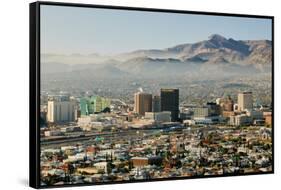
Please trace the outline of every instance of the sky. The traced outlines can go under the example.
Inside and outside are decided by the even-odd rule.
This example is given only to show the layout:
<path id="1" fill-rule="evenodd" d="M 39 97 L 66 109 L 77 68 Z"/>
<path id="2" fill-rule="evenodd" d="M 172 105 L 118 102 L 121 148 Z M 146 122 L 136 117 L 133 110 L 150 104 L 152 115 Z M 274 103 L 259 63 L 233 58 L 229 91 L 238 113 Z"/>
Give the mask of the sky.
<path id="1" fill-rule="evenodd" d="M 219 16 L 183 14 L 151 12 L 120 10 L 103 9 L 79 7 L 71 7 L 47 5 L 41 5 L 40 29 L 41 31 L 41 53 L 62 54 L 89 54 L 93 53 L 106 54 L 117 54 L 142 49 L 162 49 L 185 43 L 192 43 L 208 39 L 211 34 L 219 34 L 227 38 L 232 38 L 238 40 L 262 40 L 264 39 L 271 40 L 271 20 L 258 18 L 233 17 Z"/>

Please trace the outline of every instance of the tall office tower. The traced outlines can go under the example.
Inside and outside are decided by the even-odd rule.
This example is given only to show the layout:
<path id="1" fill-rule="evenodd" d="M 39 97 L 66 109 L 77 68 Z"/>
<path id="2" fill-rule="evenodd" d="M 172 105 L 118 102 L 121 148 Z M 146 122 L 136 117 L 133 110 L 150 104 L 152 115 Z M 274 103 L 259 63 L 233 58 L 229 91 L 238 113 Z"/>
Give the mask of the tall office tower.
<path id="1" fill-rule="evenodd" d="M 171 121 L 178 121 L 179 113 L 179 89 L 161 89 L 161 111 L 170 111 L 171 113 Z"/>
<path id="2" fill-rule="evenodd" d="M 160 112 L 161 110 L 161 100 L 160 96 L 156 95 L 157 96 L 153 96 L 152 101 L 152 112 Z"/>
<path id="3" fill-rule="evenodd" d="M 81 116 L 86 116 L 93 113 L 93 111 L 92 107 L 90 103 L 90 98 L 86 97 L 82 97 L 84 98 L 80 98 L 79 103 L 80 108 L 80 112 Z"/>
<path id="4" fill-rule="evenodd" d="M 94 106 L 93 107 L 93 111 L 94 113 L 98 113 L 104 111 L 105 108 L 110 108 L 111 101 L 110 100 L 110 99 L 105 98 L 98 96 L 95 96 L 91 97 L 91 102 Z"/>
<path id="5" fill-rule="evenodd" d="M 248 110 L 252 110 L 253 108 L 253 101 L 252 92 L 241 92 L 243 93 L 239 93 L 238 96 L 238 109 L 239 111 L 243 111 L 247 109 Z"/>
<path id="6" fill-rule="evenodd" d="M 224 111 L 233 111 L 234 102 L 229 95 L 225 98 L 221 99 L 220 100 L 217 104 L 219 104 L 221 106 L 221 110 Z"/>
<path id="7" fill-rule="evenodd" d="M 75 101 L 70 100 L 69 97 L 61 96 L 57 97 L 53 97 L 48 100 L 48 105 L 47 110 L 48 108 L 47 114 L 47 118 L 48 122 L 54 123 L 59 122 L 71 122 L 75 120 L 75 111 L 76 104 L 75 106 Z"/>
<path id="8" fill-rule="evenodd" d="M 217 103 L 211 102 L 207 102 L 206 106 L 209 110 L 209 116 L 216 116 L 220 115 L 220 105 L 215 104 Z"/>
<path id="9" fill-rule="evenodd" d="M 98 96 L 94 96 L 90 97 L 86 97 L 80 98 L 80 107 L 81 115 L 84 116 L 89 115 L 94 113 L 98 113 L 103 111 L 107 108 L 109 108 L 111 103 L 110 99 L 105 98 Z"/>
<path id="10" fill-rule="evenodd" d="M 229 96 L 224 100 L 223 105 L 223 110 L 226 111 L 233 111 L 233 109 L 234 101 L 232 100 L 230 96 Z"/>
<path id="11" fill-rule="evenodd" d="M 145 114 L 145 112 L 151 112 L 152 110 L 152 94 L 150 94 L 142 92 L 137 92 L 139 93 L 135 93 L 134 98 L 134 103 L 135 103 L 134 107 L 134 111 L 140 115 L 144 116 Z"/>

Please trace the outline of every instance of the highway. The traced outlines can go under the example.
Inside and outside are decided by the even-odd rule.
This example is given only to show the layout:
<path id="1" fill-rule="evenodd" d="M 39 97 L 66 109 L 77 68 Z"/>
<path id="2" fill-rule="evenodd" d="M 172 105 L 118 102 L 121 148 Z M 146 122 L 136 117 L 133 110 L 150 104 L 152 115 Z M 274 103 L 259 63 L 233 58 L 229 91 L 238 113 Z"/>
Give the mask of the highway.
<path id="1" fill-rule="evenodd" d="M 128 139 L 134 140 L 139 138 L 146 137 L 157 134 L 158 133 L 165 134 L 169 133 L 172 134 L 176 134 L 193 132 L 198 130 L 203 131 L 221 130 L 234 129 L 230 127 L 219 128 L 214 126 L 210 127 L 202 127 L 190 128 L 187 130 L 188 128 L 183 128 L 179 130 L 163 131 L 163 129 L 131 129 L 123 131 L 113 132 L 97 133 L 85 134 L 85 136 L 68 137 L 64 137 L 56 139 L 41 139 L 41 147 L 45 148 L 52 147 L 59 147 L 63 145 L 73 145 L 87 141 L 90 143 L 96 141 L 95 138 L 104 138 L 103 142 L 107 143 L 108 142 L 114 141 L 115 142 L 119 140 L 130 140 Z"/>

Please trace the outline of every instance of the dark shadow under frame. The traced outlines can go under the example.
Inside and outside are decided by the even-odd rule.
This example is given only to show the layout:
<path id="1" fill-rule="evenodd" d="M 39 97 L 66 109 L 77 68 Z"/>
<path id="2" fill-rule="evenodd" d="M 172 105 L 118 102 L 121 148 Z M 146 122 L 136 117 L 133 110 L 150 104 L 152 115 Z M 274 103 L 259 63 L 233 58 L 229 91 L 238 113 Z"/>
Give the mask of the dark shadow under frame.
<path id="1" fill-rule="evenodd" d="M 274 174 L 274 132 L 274 18 L 273 16 L 238 14 L 230 13 L 206 12 L 181 10 L 159 9 L 153 8 L 129 7 L 121 6 L 97 5 L 74 3 L 50 2 L 40 1 L 40 2 L 29 3 L 29 37 L 30 41 L 29 50 L 30 61 L 29 66 L 29 139 L 29 186 L 35 188 L 49 188 L 85 186 L 98 185 L 117 184 L 132 183 L 175 180 L 194 179 L 207 178 L 237 176 L 259 175 L 268 174 Z M 272 43 L 272 94 L 272 171 L 265 172 L 261 173 L 259 172 L 243 174 L 235 174 L 217 175 L 203 176 L 181 177 L 173 177 L 157 179 L 128 181 L 106 182 L 79 184 L 69 184 L 59 185 L 41 186 L 40 183 L 40 5 L 47 5 L 60 6 L 75 7 L 112 9 L 121 10 L 143 11 L 152 12 L 177 13 L 186 14 L 220 16 L 255 18 L 271 19 Z"/>

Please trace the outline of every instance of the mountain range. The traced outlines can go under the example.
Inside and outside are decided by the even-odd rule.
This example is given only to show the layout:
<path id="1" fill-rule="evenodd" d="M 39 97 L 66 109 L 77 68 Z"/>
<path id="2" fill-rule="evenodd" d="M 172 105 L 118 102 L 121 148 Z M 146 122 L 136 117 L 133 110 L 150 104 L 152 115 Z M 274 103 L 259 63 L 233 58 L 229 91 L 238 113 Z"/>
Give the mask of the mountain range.
<path id="1" fill-rule="evenodd" d="M 114 77 L 127 76 L 152 76 L 191 74 L 197 74 L 214 72 L 221 73 L 234 73 L 245 74 L 261 72 L 270 72 L 272 63 L 272 42 L 268 40 L 235 40 L 231 38 L 228 39 L 218 34 L 213 34 L 208 39 L 195 43 L 186 43 L 163 49 L 156 49 L 140 50 L 114 55 L 107 56 L 94 53 L 89 55 L 74 54 L 68 55 L 42 54 L 41 57 L 42 63 L 41 70 L 43 74 L 58 73 L 83 73 L 86 75 L 99 77 L 110 76 Z"/>

